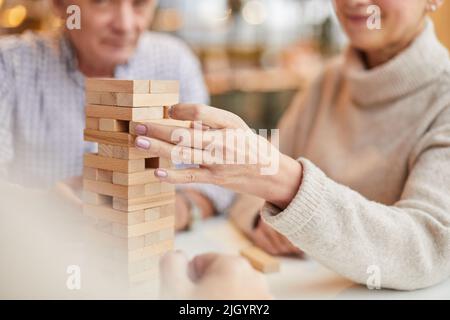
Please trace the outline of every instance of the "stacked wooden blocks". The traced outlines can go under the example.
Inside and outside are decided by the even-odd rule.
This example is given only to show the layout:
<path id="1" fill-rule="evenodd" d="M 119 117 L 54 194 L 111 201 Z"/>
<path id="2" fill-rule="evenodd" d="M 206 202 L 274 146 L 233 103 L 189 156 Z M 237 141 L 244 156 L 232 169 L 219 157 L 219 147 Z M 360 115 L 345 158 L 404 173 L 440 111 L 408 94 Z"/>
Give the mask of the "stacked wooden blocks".
<path id="1" fill-rule="evenodd" d="M 112 266 L 124 266 L 126 276 L 132 283 L 153 278 L 158 274 L 158 258 L 173 247 L 174 231 L 175 190 L 172 185 L 161 183 L 154 175 L 154 169 L 169 166 L 171 161 L 153 157 L 150 151 L 138 150 L 134 145 L 135 137 L 132 130 L 137 123 L 147 122 L 185 127 L 189 127 L 191 123 L 167 119 L 167 107 L 179 103 L 179 83 L 174 81 L 86 79 L 86 128 L 84 134 L 84 140 L 98 143 L 98 154 L 84 154 L 84 213 L 93 218 L 101 232 L 96 239 L 111 260 Z"/>

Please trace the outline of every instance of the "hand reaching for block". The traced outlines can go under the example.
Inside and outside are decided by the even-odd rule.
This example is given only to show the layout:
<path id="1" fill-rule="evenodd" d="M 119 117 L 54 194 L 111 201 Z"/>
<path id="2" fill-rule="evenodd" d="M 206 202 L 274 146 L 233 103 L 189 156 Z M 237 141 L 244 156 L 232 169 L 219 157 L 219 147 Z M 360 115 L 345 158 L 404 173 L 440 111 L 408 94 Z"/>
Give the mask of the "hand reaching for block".
<path id="1" fill-rule="evenodd" d="M 238 192 L 253 194 L 270 202 L 282 209 L 286 208 L 298 191 L 302 176 L 302 168 L 300 163 L 289 157 L 280 153 L 276 145 L 271 144 L 268 140 L 252 131 L 241 118 L 234 114 L 220 109 L 202 105 L 188 104 L 179 104 L 172 107 L 169 115 L 175 120 L 194 121 L 194 128 L 181 128 L 174 126 L 163 126 L 151 123 L 145 123 L 135 126 L 134 131 L 138 136 L 135 142 L 136 147 L 153 153 L 157 156 L 169 159 L 178 164 L 199 164 L 200 168 L 192 168 L 181 170 L 161 169 L 155 170 L 155 175 L 162 181 L 175 184 L 192 183 L 209 183 L 223 186 Z"/>

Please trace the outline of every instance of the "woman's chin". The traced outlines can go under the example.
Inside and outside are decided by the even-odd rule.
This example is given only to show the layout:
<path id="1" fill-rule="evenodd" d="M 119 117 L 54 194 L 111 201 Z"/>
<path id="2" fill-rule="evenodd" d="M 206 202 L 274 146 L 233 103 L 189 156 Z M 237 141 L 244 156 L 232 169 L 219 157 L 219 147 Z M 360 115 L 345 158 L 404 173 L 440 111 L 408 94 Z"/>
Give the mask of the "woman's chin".
<path id="1" fill-rule="evenodd" d="M 381 39 L 380 39 L 372 34 L 371 36 L 358 35 L 353 37 L 350 37 L 350 40 L 351 46 L 362 51 L 373 51 L 378 50 L 378 49 L 383 47 Z"/>

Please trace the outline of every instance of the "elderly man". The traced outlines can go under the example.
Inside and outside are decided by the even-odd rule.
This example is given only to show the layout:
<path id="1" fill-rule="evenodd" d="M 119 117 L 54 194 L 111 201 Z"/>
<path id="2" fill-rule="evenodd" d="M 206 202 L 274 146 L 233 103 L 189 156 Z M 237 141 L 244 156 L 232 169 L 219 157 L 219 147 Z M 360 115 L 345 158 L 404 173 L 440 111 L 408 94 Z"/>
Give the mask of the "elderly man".
<path id="1" fill-rule="evenodd" d="M 69 5 L 78 5 L 81 13 L 81 30 L 61 30 L 57 34 L 37 35 L 29 33 L 19 37 L 7 37 L 0 40 L 0 150 L 0 175 L 12 182 L 35 187 L 49 187 L 57 182 L 82 175 L 82 154 L 87 151 L 95 151 L 96 145 L 83 142 L 84 114 L 84 77 L 113 77 L 125 79 L 175 79 L 181 82 L 181 100 L 185 102 L 208 102 L 208 96 L 203 80 L 199 63 L 186 45 L 171 36 L 146 31 L 153 17 L 157 1 L 151 0 L 53 0 L 55 10 L 62 19 L 67 17 L 66 10 Z M 194 206 L 206 217 L 217 211 L 221 211 L 228 205 L 230 197 L 216 197 L 218 187 L 199 185 L 195 189 L 189 188 L 177 196 L 177 229 L 184 229 L 193 219 L 189 209 Z"/>

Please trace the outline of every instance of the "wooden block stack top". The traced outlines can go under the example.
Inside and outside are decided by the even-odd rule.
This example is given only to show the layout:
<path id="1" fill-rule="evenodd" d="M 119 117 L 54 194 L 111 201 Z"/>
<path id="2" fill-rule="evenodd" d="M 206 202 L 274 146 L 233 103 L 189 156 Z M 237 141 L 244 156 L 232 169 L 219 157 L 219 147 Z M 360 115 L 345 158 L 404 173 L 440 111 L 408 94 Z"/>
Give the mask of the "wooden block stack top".
<path id="1" fill-rule="evenodd" d="M 84 140 L 98 143 L 98 154 L 84 154 L 84 213 L 93 218 L 101 232 L 98 236 L 98 244 L 102 246 L 103 253 L 125 268 L 128 279 L 134 282 L 153 278 L 157 275 L 158 257 L 173 248 L 174 228 L 174 187 L 160 182 L 154 177 L 154 169 L 161 167 L 167 167 L 170 162 L 166 160 L 152 157 L 151 152 L 140 150 L 134 147 L 135 136 L 132 132 L 137 122 L 149 122 L 186 127 L 187 123 L 165 118 L 166 108 L 179 102 L 179 84 L 175 81 L 92 79 L 86 79 L 86 128 L 84 132 Z"/>

